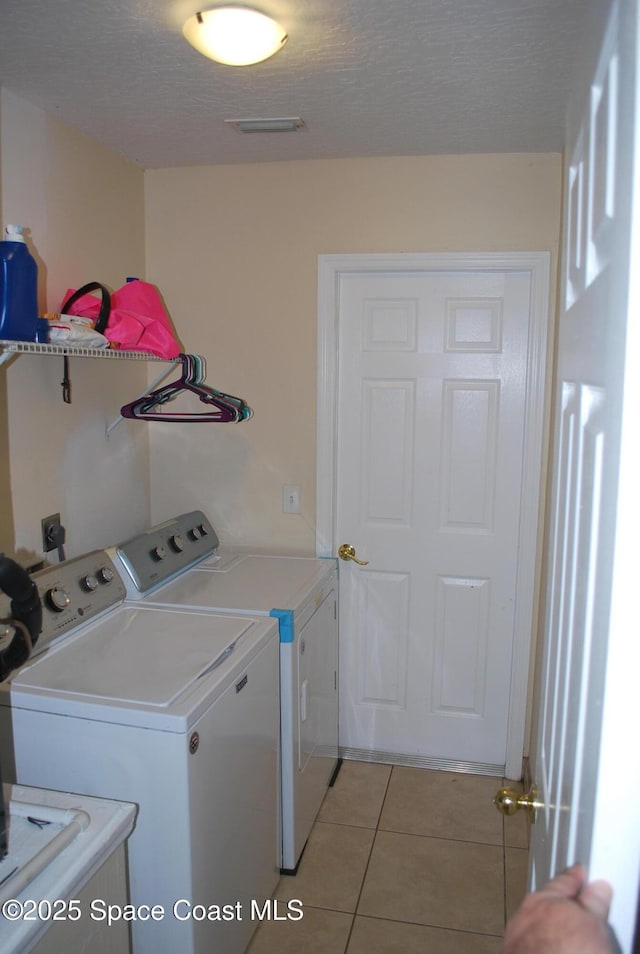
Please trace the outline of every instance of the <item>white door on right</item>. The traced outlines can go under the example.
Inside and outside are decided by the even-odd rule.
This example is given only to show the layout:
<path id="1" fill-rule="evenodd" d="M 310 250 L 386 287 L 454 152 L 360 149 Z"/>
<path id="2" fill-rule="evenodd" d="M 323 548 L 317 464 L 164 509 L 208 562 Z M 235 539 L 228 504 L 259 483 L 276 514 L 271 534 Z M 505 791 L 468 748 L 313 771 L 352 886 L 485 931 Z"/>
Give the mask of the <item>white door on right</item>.
<path id="1" fill-rule="evenodd" d="M 637 449 L 640 439 L 640 357 L 637 265 L 630 265 L 638 239 L 637 103 L 638 0 L 591 0 L 580 45 L 580 68 L 575 80 L 566 129 L 563 275 L 556 375 L 555 441 L 540 717 L 532 767 L 541 807 L 532 830 L 532 887 L 577 860 L 586 864 L 591 878 L 606 877 L 614 886 L 612 920 L 624 952 L 631 952 L 638 900 L 640 839 L 637 696 L 640 665 L 637 599 L 640 471 Z"/>

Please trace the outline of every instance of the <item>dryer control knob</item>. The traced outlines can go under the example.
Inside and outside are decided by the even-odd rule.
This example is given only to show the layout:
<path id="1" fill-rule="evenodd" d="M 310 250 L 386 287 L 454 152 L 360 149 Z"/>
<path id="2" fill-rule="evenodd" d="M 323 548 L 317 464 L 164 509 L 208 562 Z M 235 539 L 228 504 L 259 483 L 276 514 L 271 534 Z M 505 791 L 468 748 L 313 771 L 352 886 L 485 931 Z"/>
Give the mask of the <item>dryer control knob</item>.
<path id="1" fill-rule="evenodd" d="M 82 578 L 80 582 L 82 589 L 86 592 L 92 592 L 96 590 L 98 586 L 98 581 L 95 575 L 89 574 Z"/>
<path id="2" fill-rule="evenodd" d="M 185 546 L 184 540 L 181 534 L 176 533 L 170 537 L 170 543 L 175 552 L 179 553 L 183 551 Z"/>
<path id="3" fill-rule="evenodd" d="M 197 541 L 202 535 L 199 527 L 195 526 L 188 531 L 188 534 L 192 541 Z"/>
<path id="4" fill-rule="evenodd" d="M 115 575 L 114 571 L 109 566 L 105 566 L 99 568 L 97 572 L 97 578 L 100 583 L 104 584 L 108 584 L 114 581 Z"/>
<path id="5" fill-rule="evenodd" d="M 166 550 L 164 546 L 160 545 L 155 546 L 151 552 L 152 557 L 158 561 L 163 560 L 166 556 Z"/>
<path id="6" fill-rule="evenodd" d="M 56 612 L 62 612 L 70 605 L 71 601 L 69 594 L 62 587 L 54 587 L 46 593 L 46 601 L 50 608 Z"/>

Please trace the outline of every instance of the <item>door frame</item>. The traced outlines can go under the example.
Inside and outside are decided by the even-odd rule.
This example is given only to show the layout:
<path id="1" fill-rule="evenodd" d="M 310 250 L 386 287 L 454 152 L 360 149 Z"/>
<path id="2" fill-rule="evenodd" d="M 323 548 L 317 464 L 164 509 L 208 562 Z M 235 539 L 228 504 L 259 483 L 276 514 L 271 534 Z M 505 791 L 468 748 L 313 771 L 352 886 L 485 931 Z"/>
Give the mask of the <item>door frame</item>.
<path id="1" fill-rule="evenodd" d="M 546 452 L 550 407 L 547 379 L 548 347 L 552 337 L 549 333 L 553 314 L 550 301 L 550 252 L 473 253 L 362 253 L 318 256 L 318 357 L 316 511 L 316 551 L 318 556 L 334 556 L 337 551 L 337 470 L 339 323 L 340 280 L 343 274 L 442 271 L 529 271 L 531 278 L 531 307 L 526 387 L 522 493 L 520 508 L 520 555 L 518 567 L 514 646 L 504 776 L 514 779 L 521 779 L 530 704 L 529 672 L 537 610 L 536 598 L 541 570 L 539 560 L 545 480 Z"/>

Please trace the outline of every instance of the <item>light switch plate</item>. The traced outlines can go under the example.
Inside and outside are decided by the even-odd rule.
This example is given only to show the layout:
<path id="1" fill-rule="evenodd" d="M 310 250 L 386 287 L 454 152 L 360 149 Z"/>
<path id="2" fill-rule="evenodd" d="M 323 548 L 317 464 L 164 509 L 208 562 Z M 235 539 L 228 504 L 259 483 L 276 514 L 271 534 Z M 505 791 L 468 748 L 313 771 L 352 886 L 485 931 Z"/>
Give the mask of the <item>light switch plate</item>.
<path id="1" fill-rule="evenodd" d="M 300 490 L 299 486 L 293 485 L 284 485 L 283 490 L 283 512 L 290 514 L 300 514 Z"/>

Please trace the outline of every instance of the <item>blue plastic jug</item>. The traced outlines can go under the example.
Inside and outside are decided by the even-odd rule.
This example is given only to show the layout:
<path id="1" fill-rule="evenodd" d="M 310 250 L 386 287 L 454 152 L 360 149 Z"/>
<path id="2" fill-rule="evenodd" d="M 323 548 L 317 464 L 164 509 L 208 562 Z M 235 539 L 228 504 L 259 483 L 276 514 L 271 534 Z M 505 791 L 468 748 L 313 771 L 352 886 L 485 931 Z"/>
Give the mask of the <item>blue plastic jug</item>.
<path id="1" fill-rule="evenodd" d="M 8 225 L 5 230 L 6 236 L 0 243 L 0 340 L 35 341 L 37 332 L 38 307 L 37 302 L 37 266 L 26 245 L 22 233 L 22 226 Z"/>

